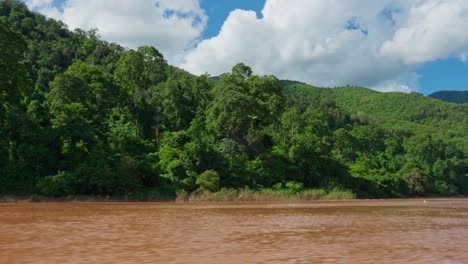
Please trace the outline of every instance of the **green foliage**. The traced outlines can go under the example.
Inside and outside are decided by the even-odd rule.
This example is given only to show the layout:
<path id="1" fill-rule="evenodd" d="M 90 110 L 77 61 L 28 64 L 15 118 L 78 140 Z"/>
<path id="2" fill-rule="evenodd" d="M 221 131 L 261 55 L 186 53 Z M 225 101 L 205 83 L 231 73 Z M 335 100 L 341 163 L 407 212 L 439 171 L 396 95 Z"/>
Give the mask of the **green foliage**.
<path id="1" fill-rule="evenodd" d="M 219 188 L 220 175 L 214 170 L 207 170 L 200 174 L 197 178 L 196 183 L 199 187 L 198 191 L 199 190 L 203 192 L 204 191 L 214 192 L 218 190 Z"/>
<path id="2" fill-rule="evenodd" d="M 76 193 L 76 187 L 74 186 L 76 181 L 75 177 L 69 173 L 65 172 L 60 172 L 55 175 L 52 175 L 45 177 L 38 181 L 37 186 L 39 192 L 45 195 L 49 196 L 53 196 L 57 197 Z"/>
<path id="3" fill-rule="evenodd" d="M 309 97 L 314 101 L 334 101 L 337 106 L 351 113 L 354 118 L 354 122 L 359 121 L 359 116 L 365 116 L 369 121 L 377 123 L 382 127 L 388 129 L 397 129 L 401 128 L 416 133 L 425 132 L 430 132 L 436 135 L 447 136 L 451 136 L 455 141 L 466 135 L 466 131 L 468 131 L 468 125 L 466 121 L 467 109 L 465 105 L 448 104 L 416 93 L 407 94 L 394 92 L 388 93 L 381 93 L 369 89 L 357 87 L 341 87 L 333 89 L 325 88 L 318 88 L 302 84 L 289 84 L 284 87 L 285 93 L 292 96 L 296 96 L 301 94 Z"/>
<path id="4" fill-rule="evenodd" d="M 23 63 L 23 55 L 27 48 L 26 43 L 21 35 L 11 30 L 1 17 L 0 20 L 0 103 L 18 103 L 21 98 L 19 97 L 23 96 L 28 83 L 26 81 L 28 77 L 26 69 Z"/>
<path id="5" fill-rule="evenodd" d="M 296 193 L 300 192 L 303 188 L 304 184 L 299 182 L 290 181 L 285 184 L 285 188 L 292 192 Z"/>
<path id="6" fill-rule="evenodd" d="M 263 198 L 344 199 L 359 197 L 390 197 L 468 194 L 468 129 L 466 104 L 456 105 L 425 97 L 419 94 L 381 93 L 360 87 L 319 88 L 292 81 L 281 81 L 273 76 L 258 76 L 245 64 L 238 64 L 215 80 L 206 75 L 196 76 L 168 64 L 156 48 L 147 46 L 132 50 L 99 39 L 97 30 L 70 30 L 62 23 L 28 10 L 24 3 L 16 0 L 0 0 L 0 194 L 42 194 L 50 196 L 84 195 L 148 197 L 174 197 L 176 190 L 189 196 L 193 193 L 209 199 L 259 199 Z"/>
<path id="7" fill-rule="evenodd" d="M 199 201 L 197 200 L 206 201 L 258 201 L 295 200 L 342 200 L 355 199 L 356 195 L 349 190 L 335 189 L 330 190 L 322 189 L 307 189 L 297 192 L 293 192 L 287 189 L 264 189 L 254 190 L 247 188 L 237 189 L 227 188 L 223 188 L 216 192 L 195 192 L 190 195 L 186 193 L 179 193 L 177 199 L 182 200 Z"/>

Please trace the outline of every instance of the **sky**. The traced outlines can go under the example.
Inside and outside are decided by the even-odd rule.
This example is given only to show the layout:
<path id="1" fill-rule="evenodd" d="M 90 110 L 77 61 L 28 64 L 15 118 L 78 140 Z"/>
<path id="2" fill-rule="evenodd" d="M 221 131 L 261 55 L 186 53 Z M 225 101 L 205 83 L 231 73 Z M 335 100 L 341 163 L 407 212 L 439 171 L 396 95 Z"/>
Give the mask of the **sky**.
<path id="1" fill-rule="evenodd" d="M 144 45 L 156 46 L 170 63 L 196 74 L 208 73 L 214 76 L 230 71 L 233 65 L 242 62 L 252 67 L 254 73 L 261 75 L 275 75 L 282 79 L 296 80 L 318 86 L 331 87 L 346 85 L 358 85 L 381 91 L 420 92 L 427 94 L 440 90 L 468 90 L 468 36 L 465 25 L 468 25 L 468 1 L 462 0 L 235 0 L 24 0 L 29 7 L 50 17 L 64 21 L 70 29 L 79 28 L 86 29 L 97 28 L 102 39 L 132 48 Z"/>

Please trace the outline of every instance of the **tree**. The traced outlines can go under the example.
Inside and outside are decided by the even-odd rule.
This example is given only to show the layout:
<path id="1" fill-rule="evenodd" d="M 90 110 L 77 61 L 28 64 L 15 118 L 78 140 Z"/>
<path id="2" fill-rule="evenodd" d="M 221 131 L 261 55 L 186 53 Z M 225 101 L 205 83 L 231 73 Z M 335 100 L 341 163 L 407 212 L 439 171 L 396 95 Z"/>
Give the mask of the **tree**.
<path id="1" fill-rule="evenodd" d="M 18 148 L 21 143 L 21 137 L 20 133 L 22 132 L 24 116 L 22 113 L 22 106 L 21 102 L 26 95 L 29 87 L 29 77 L 23 62 L 25 53 L 27 49 L 26 43 L 20 34 L 13 32 L 7 25 L 4 20 L 0 16 L 0 134 L 2 135 L 0 139 L 0 186 L 0 193 L 4 191 L 3 188 L 8 188 L 12 183 L 19 182 L 28 175 L 16 178 L 20 173 L 20 169 L 17 165 L 19 158 Z"/>
<path id="2" fill-rule="evenodd" d="M 114 76 L 115 80 L 122 88 L 122 98 L 125 103 L 123 106 L 128 108 L 134 119 L 135 124 L 138 128 L 139 134 L 145 138 L 154 138 L 158 143 L 160 139 L 158 132 L 160 128 L 159 120 L 161 119 L 156 116 L 160 114 L 158 107 L 150 104 L 150 88 L 151 88 L 166 80 L 166 72 L 167 64 L 162 55 L 154 47 L 141 47 L 136 51 L 130 50 L 123 55 L 119 61 Z"/>
<path id="3" fill-rule="evenodd" d="M 24 94 L 29 87 L 27 71 L 23 63 L 24 57 L 27 47 L 26 43 L 20 34 L 13 32 L 0 17 L 0 102 L 14 104 L 18 104 Z"/>
<path id="4" fill-rule="evenodd" d="M 240 78 L 246 80 L 244 79 L 250 78 L 253 72 L 252 69 L 248 66 L 242 63 L 238 63 L 240 64 L 236 64 L 232 69 L 232 77 Z"/>

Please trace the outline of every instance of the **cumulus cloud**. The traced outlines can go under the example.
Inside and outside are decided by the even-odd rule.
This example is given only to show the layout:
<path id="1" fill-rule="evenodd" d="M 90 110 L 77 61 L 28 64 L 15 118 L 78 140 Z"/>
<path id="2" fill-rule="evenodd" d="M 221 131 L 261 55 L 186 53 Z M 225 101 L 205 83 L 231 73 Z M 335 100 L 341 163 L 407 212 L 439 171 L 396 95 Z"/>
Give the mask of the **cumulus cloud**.
<path id="1" fill-rule="evenodd" d="M 274 74 L 282 78 L 298 80 L 321 86 L 334 86 L 352 84 L 367 86 L 384 91 L 409 91 L 418 89 L 416 68 L 423 63 L 438 59 L 453 57 L 466 58 L 468 49 L 468 36 L 463 28 L 468 24 L 468 1 L 464 0 L 318 0 L 267 0 L 263 10 L 263 17 L 259 20 L 254 12 L 241 10 L 233 11 L 226 20 L 218 36 L 203 41 L 187 55 L 181 66 L 194 73 L 208 73 L 215 75 L 228 71 L 236 63 L 243 62 L 251 66 L 258 74 Z"/>
<path id="2" fill-rule="evenodd" d="M 34 8 L 42 7 L 46 6 L 50 6 L 53 2 L 53 0 L 30 0 L 26 1 L 29 6 L 29 7 Z"/>
<path id="3" fill-rule="evenodd" d="M 116 42 L 128 47 L 133 48 L 144 45 L 156 46 L 172 63 L 177 62 L 177 58 L 186 50 L 192 47 L 200 36 L 206 25 L 207 17 L 204 11 L 199 4 L 199 0 L 71 0 L 67 0 L 59 7 L 53 5 L 53 0 L 26 0 L 28 6 L 50 17 L 61 20 L 72 29 L 79 28 L 86 30 L 97 28 L 102 38 L 108 41 Z"/>
<path id="4" fill-rule="evenodd" d="M 55 0 L 23 0 L 32 8 L 54 18 L 62 20 L 72 29 L 77 28 L 87 29 L 98 28 L 103 39 L 119 43 L 130 48 L 146 45 L 156 46 L 172 64 L 176 64 L 195 74 L 208 73 L 215 76 L 228 71 L 237 63 L 243 62 L 251 66 L 257 74 L 274 74 L 281 78 L 301 81 L 316 85 L 332 87 L 349 84 L 365 86 L 384 91 L 405 91 L 418 90 L 418 76 L 416 72 L 418 66 L 431 61 L 448 58 L 458 58 L 463 61 L 468 61 L 468 36 L 464 28 L 468 23 L 468 0 L 340 0 L 266 0 L 260 19 L 254 11 L 235 10 L 229 15 L 217 36 L 204 40 L 199 39 L 207 23 L 208 17 L 200 6 L 200 0 L 65 0 L 61 6 L 54 5 Z"/>
<path id="5" fill-rule="evenodd" d="M 466 26 L 468 22 L 468 1 L 464 0 L 439 0 L 435 1 L 424 1 L 411 7 L 408 20 L 395 33 L 392 39 L 385 41 L 381 48 L 381 53 L 400 57 L 406 64 L 418 64 L 442 58 L 446 58 L 451 56 L 465 58 L 468 50 L 468 34 L 466 34 Z"/>

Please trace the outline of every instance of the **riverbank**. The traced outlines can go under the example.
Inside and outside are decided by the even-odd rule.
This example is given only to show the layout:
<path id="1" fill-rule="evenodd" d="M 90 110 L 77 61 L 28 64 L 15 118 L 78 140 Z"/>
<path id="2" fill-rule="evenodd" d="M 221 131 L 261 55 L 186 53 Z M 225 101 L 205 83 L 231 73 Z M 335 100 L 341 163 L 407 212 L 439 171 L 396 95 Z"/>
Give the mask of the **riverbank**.
<path id="1" fill-rule="evenodd" d="M 60 197 L 51 197 L 39 195 L 23 196 L 7 195 L 0 198 L 0 202 L 4 203 L 21 202 L 192 202 L 215 201 L 261 201 L 302 200 L 306 201 L 311 200 L 345 200 L 356 199 L 356 195 L 352 191 L 339 189 L 333 189 L 329 190 L 323 189 L 309 189 L 298 191 L 294 191 L 287 189 L 278 189 L 280 190 L 268 189 L 252 190 L 247 188 L 243 189 L 223 189 L 216 192 L 198 192 L 188 193 L 183 191 L 179 192 L 174 196 L 165 196 L 161 195 L 145 194 L 121 196 L 102 196 L 80 195 L 75 195 Z"/>
<path id="2" fill-rule="evenodd" d="M 269 201 L 292 200 L 341 200 L 356 199 L 356 195 L 352 192 L 348 190 L 336 189 L 327 190 L 323 189 L 310 189 L 298 191 L 293 191 L 286 189 L 275 190 L 273 189 L 262 189 L 258 190 L 242 189 L 237 190 L 235 189 L 222 189 L 217 192 L 196 192 L 189 194 L 183 192 L 177 193 L 177 201 Z"/>

